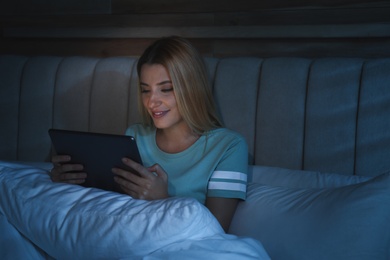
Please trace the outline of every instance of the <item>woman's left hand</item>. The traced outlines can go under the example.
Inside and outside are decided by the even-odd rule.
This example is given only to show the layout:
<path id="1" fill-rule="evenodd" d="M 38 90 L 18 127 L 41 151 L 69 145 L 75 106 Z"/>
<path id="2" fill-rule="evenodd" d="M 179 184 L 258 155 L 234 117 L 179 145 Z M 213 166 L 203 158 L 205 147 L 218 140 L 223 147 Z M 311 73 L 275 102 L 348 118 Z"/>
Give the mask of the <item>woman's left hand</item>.
<path id="1" fill-rule="evenodd" d="M 132 197 L 136 199 L 150 200 L 163 199 L 169 197 L 168 192 L 168 178 L 166 173 L 160 165 L 156 164 L 150 167 L 145 167 L 139 164 L 128 158 L 123 158 L 123 163 L 138 173 L 138 175 L 134 173 L 118 168 L 113 168 L 112 171 L 116 176 L 114 177 L 115 181 L 119 184 L 124 192 Z"/>

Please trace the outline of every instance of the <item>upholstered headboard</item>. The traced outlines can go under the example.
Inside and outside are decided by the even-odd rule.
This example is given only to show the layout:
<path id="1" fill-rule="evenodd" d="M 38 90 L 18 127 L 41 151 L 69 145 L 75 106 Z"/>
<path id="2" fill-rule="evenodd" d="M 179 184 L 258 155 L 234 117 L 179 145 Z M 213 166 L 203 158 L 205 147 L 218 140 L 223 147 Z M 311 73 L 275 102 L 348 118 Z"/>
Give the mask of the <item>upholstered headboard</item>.
<path id="1" fill-rule="evenodd" d="M 250 164 L 276 166 L 293 169 L 301 169 L 364 175 L 377 175 L 390 169 L 390 59 L 375 59 L 369 60 L 346 58 L 307 59 L 303 58 L 272 58 L 241 57 L 237 58 L 205 58 L 219 111 L 226 126 L 239 132 L 246 138 L 249 146 Z M 51 144 L 47 132 L 50 127 L 78 130 L 121 134 L 128 125 L 139 121 L 137 106 L 137 77 L 135 69 L 136 58 L 128 57 L 97 58 L 91 57 L 46 57 L 0 56 L 0 159 L 30 161 L 48 160 L 51 153 Z"/>

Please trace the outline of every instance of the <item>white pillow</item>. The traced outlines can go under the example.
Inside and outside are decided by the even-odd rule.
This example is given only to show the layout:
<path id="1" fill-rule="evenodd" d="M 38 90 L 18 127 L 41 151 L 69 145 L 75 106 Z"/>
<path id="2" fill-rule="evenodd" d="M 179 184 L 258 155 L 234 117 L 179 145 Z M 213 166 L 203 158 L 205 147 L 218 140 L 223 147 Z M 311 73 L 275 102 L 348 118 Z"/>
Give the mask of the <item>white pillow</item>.
<path id="1" fill-rule="evenodd" d="M 231 234 L 254 237 L 260 241 L 272 259 L 389 259 L 390 255 L 390 174 L 387 173 L 365 182 L 342 187 L 325 189 L 276 187 L 253 183 L 248 184 L 247 200 L 239 204 L 230 229 Z"/>
<path id="2" fill-rule="evenodd" d="M 46 171 L 28 166 L 2 162 L 0 166 L 0 211 L 17 230 L 23 234 L 31 241 L 55 258 L 94 259 L 98 258 L 115 259 L 145 255 L 182 239 L 196 239 L 224 233 L 218 222 L 206 208 L 194 199 L 186 198 L 176 198 L 154 201 L 133 200 L 129 196 L 75 185 L 52 183 Z"/>
<path id="3" fill-rule="evenodd" d="M 0 211 L 0 231 L 1 229 L 0 238 L 0 253 L 1 259 L 26 259 L 26 255 L 31 259 L 37 260 L 42 259 L 47 259 L 47 256 L 44 252 L 34 245 L 27 239 L 16 230 L 8 221 L 4 215 Z"/>
<path id="4" fill-rule="evenodd" d="M 370 179 L 373 177 L 353 175 L 345 175 L 334 173 L 325 173 L 316 171 L 298 170 L 293 170 L 284 168 L 264 166 L 254 165 L 249 165 L 248 174 L 249 177 L 248 182 L 258 183 L 273 186 L 277 186 L 301 188 L 330 188 L 339 187 L 347 185 L 359 183 Z"/>

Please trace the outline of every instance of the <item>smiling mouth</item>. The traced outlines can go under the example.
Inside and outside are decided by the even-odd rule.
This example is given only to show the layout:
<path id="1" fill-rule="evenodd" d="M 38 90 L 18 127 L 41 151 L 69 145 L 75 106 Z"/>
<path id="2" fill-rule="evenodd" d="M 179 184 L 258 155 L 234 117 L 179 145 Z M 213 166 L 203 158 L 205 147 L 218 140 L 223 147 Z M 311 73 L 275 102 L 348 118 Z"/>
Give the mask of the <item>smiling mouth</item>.
<path id="1" fill-rule="evenodd" d="M 157 112 L 152 112 L 153 119 L 154 118 L 160 118 L 167 114 L 169 112 L 167 111 L 161 111 Z"/>

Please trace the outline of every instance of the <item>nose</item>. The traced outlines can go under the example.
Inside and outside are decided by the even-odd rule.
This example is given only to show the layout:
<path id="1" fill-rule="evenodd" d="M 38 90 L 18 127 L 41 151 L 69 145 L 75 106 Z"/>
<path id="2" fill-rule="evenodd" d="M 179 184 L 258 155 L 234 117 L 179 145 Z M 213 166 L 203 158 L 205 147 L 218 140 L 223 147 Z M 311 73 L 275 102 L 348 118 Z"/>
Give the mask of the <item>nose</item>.
<path id="1" fill-rule="evenodd" d="M 159 93 L 157 92 L 159 91 L 150 91 L 148 100 L 147 104 L 149 108 L 153 108 L 158 107 L 161 103 L 161 98 Z"/>

